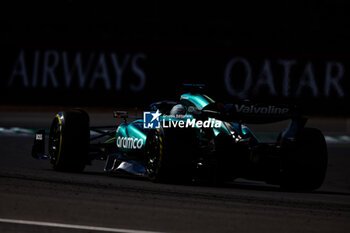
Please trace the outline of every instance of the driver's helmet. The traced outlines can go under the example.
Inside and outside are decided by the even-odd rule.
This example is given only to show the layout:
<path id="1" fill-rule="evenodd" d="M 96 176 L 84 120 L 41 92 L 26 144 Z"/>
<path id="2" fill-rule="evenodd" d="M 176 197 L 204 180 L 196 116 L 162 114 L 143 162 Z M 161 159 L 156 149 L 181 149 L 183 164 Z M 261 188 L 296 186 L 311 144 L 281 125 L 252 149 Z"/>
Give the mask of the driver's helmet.
<path id="1" fill-rule="evenodd" d="M 182 104 L 178 104 L 174 106 L 173 106 L 170 112 L 170 115 L 177 117 L 178 117 L 182 116 L 186 114 L 186 110 L 183 106 Z"/>

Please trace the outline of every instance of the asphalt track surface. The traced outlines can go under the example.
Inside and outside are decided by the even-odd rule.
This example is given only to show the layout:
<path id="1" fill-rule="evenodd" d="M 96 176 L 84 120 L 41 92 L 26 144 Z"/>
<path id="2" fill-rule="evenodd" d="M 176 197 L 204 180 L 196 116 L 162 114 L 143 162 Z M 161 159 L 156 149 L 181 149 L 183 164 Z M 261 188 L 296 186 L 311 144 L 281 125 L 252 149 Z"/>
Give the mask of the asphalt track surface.
<path id="1" fill-rule="evenodd" d="M 92 166 L 87 167 L 84 173 L 62 173 L 51 170 L 48 161 L 38 161 L 31 158 L 30 154 L 33 137 L 20 135 L 0 135 L 0 233 L 15 232 L 133 232 L 275 232 L 350 232 L 350 143 L 328 144 L 329 156 L 329 164 L 325 184 L 318 190 L 311 193 L 281 192 L 277 186 L 267 185 L 263 183 L 240 180 L 222 187 L 214 187 L 195 184 L 191 185 L 159 184 L 142 179 L 123 176 L 109 176 L 103 173 L 104 162 L 95 160 Z M 47 127 L 53 114 L 44 112 L 28 113 L 0 112 L 0 127 Z M 106 123 L 105 115 L 98 113 L 91 117 L 94 123 Z"/>

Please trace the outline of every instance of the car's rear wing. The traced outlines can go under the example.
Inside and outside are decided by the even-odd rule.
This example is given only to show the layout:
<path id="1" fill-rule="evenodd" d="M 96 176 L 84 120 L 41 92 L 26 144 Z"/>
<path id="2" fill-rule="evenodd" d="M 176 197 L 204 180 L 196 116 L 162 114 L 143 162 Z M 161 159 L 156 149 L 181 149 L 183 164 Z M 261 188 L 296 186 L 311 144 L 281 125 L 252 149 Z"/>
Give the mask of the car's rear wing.
<path id="1" fill-rule="evenodd" d="M 301 116 L 297 107 L 293 105 L 279 104 L 269 104 L 246 102 L 236 102 L 238 103 L 222 105 L 216 103 L 210 104 L 203 109 L 203 111 L 215 118 L 220 120 L 234 122 L 241 122 L 255 124 L 269 123 L 281 121 L 291 119 L 300 118 Z"/>

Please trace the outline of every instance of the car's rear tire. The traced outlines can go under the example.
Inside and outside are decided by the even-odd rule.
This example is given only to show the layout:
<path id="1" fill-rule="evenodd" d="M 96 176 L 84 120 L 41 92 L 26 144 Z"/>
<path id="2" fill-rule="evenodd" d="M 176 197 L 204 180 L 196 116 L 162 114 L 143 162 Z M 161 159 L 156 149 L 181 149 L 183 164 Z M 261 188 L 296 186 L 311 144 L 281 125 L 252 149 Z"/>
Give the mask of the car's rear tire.
<path id="1" fill-rule="evenodd" d="M 327 168 L 328 156 L 326 141 L 321 131 L 313 128 L 302 128 L 296 137 L 296 141 L 292 143 L 282 140 L 282 152 L 281 164 L 282 168 L 281 173 L 281 188 L 286 190 L 297 191 L 311 191 L 319 188 L 322 184 L 324 180 Z"/>
<path id="2" fill-rule="evenodd" d="M 145 148 L 146 168 L 149 179 L 154 182 L 182 182 L 189 179 L 191 175 L 191 171 L 192 159 L 194 155 L 196 146 L 196 137 L 194 129 L 167 129 L 159 128 L 161 129 L 150 130 L 148 133 Z"/>
<path id="3" fill-rule="evenodd" d="M 72 111 L 70 112 L 61 112 L 56 115 L 52 122 L 49 137 L 49 152 L 51 159 L 51 164 L 54 170 L 60 171 L 77 172 L 83 171 L 88 160 L 88 155 L 90 138 L 89 123 L 89 118 L 88 114 L 82 111 Z"/>

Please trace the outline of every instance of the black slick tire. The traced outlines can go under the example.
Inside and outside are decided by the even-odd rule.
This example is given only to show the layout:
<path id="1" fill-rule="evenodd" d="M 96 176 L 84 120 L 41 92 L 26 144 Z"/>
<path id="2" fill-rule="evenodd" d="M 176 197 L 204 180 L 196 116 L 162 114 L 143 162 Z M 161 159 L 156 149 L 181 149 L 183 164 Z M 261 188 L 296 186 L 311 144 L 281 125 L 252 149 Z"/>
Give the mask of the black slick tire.
<path id="1" fill-rule="evenodd" d="M 83 171 L 88 160 L 89 144 L 90 140 L 89 121 L 88 114 L 82 111 L 73 111 L 69 112 L 59 112 L 54 118 L 51 125 L 49 137 L 49 152 L 51 159 L 51 164 L 54 170 L 72 172 L 79 172 Z"/>
<path id="2" fill-rule="evenodd" d="M 320 188 L 324 180 L 327 168 L 328 158 L 327 145 L 324 136 L 320 130 L 313 128 L 304 128 L 298 132 L 295 142 L 291 144 L 282 142 L 283 152 L 281 162 L 282 167 L 281 188 L 285 190 L 296 191 L 311 191 Z"/>

